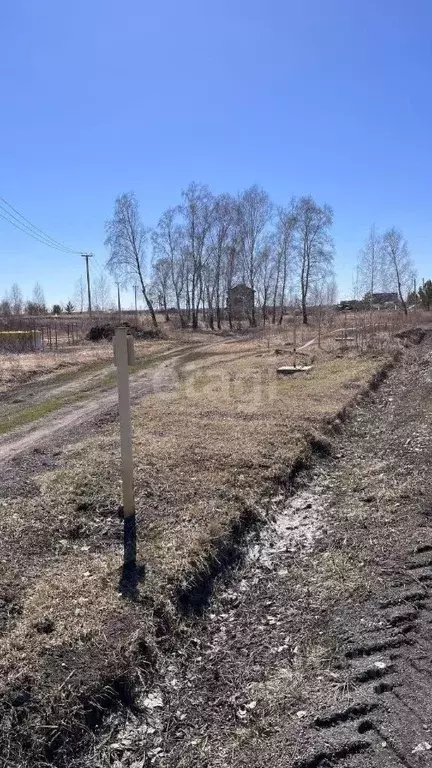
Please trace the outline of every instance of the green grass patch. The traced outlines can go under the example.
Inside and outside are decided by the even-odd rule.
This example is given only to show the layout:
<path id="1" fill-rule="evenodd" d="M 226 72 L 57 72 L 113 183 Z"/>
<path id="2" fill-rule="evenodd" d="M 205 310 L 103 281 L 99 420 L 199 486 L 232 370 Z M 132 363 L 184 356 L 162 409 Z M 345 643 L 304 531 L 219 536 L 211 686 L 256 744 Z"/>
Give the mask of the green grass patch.
<path id="1" fill-rule="evenodd" d="M 38 420 L 60 409 L 65 406 L 87 399 L 91 396 L 92 392 L 78 393 L 74 393 L 64 397 L 53 398 L 14 412 L 0 419 L 0 435 L 6 434 L 14 429 L 28 424 Z"/>

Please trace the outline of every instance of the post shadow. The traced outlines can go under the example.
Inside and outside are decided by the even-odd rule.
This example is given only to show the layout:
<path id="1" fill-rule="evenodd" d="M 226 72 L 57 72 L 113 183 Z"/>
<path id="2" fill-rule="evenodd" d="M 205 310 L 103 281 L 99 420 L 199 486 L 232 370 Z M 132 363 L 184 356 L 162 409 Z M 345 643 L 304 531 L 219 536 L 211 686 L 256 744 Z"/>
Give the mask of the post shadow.
<path id="1" fill-rule="evenodd" d="M 138 584 L 145 579 L 145 565 L 137 565 L 136 558 L 136 517 L 134 513 L 133 515 L 124 516 L 124 551 L 123 564 L 119 584 L 119 590 L 123 596 L 132 599 L 137 599 L 139 595 L 138 590 Z"/>

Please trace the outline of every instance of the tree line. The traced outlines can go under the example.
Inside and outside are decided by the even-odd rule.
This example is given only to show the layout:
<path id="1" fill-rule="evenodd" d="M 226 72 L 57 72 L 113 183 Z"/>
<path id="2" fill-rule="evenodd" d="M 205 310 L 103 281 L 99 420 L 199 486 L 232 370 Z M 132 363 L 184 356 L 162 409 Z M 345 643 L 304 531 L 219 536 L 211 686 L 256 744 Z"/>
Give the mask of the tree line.
<path id="1" fill-rule="evenodd" d="M 192 182 L 182 193 L 179 204 L 164 211 L 153 231 L 146 227 L 140 216 L 139 205 L 134 193 L 123 194 L 116 199 L 112 218 L 106 222 L 106 243 L 109 253 L 107 267 L 112 276 L 125 285 L 138 284 L 154 325 L 157 326 L 155 299 L 168 317 L 170 306 L 174 306 L 183 326 L 198 327 L 200 313 L 204 312 L 210 328 L 220 327 L 225 313 L 231 327 L 232 323 L 227 297 L 235 283 L 244 283 L 254 291 L 255 299 L 250 310 L 249 323 L 253 326 L 269 317 L 273 323 L 282 323 L 283 308 L 298 295 L 304 324 L 308 322 L 308 306 L 313 298 L 314 303 L 334 302 L 336 289 L 333 268 L 334 245 L 331 235 L 333 212 L 328 204 L 319 205 L 311 196 L 292 198 L 288 206 L 276 206 L 265 190 L 255 185 L 234 196 L 227 194 L 214 195 L 207 186 Z M 147 269 L 150 248 L 152 253 L 150 275 Z"/>
<path id="2" fill-rule="evenodd" d="M 34 316 L 42 316 L 48 314 L 49 311 L 46 304 L 44 291 L 39 282 L 36 282 L 33 290 L 31 299 L 24 300 L 23 292 L 17 282 L 11 286 L 11 289 L 6 291 L 0 303 L 0 314 L 5 316 L 12 315 L 16 316 L 23 314 Z M 51 312 L 54 314 L 60 314 L 64 311 L 71 315 L 75 310 L 74 304 L 69 300 L 64 306 L 56 303 L 52 307 Z"/>
<path id="3" fill-rule="evenodd" d="M 255 299 L 247 313 L 251 327 L 267 321 L 281 324 L 285 306 L 298 306 L 306 325 L 310 306 L 335 305 L 337 289 L 333 268 L 334 248 L 332 236 L 333 210 L 327 203 L 319 204 L 311 196 L 293 197 L 286 206 L 275 205 L 265 190 L 255 184 L 236 195 L 225 193 L 214 195 L 207 185 L 192 183 L 182 191 L 179 203 L 163 212 L 154 228 L 147 227 L 141 218 L 138 200 L 134 193 L 121 194 L 115 201 L 113 215 L 105 224 L 105 244 L 109 253 L 106 267 L 112 278 L 124 287 L 135 286 L 141 293 L 154 325 L 157 326 L 156 306 L 169 319 L 171 308 L 175 308 L 182 327 L 190 326 L 197 329 L 200 316 L 204 317 L 210 328 L 221 328 L 223 319 L 233 324 L 228 296 L 236 284 L 243 283 L 253 290 Z M 401 231 L 393 227 L 381 233 L 373 225 L 358 258 L 353 285 L 354 299 L 372 297 L 380 291 L 396 293 L 400 305 L 407 314 L 409 303 L 418 303 L 430 310 L 432 303 L 432 282 L 428 280 L 416 291 L 415 270 L 406 239 Z M 43 288 L 36 282 L 31 299 L 24 301 L 20 286 L 16 282 L 0 302 L 0 314 L 47 314 Z M 107 311 L 115 309 L 108 275 L 102 271 L 91 280 L 93 307 L 95 311 Z M 76 284 L 73 301 L 69 299 L 65 306 L 54 304 L 53 313 L 83 311 L 87 308 L 87 287 L 81 276 Z"/>
<path id="4" fill-rule="evenodd" d="M 77 311 L 82 313 L 86 310 L 87 290 L 84 280 L 81 276 L 76 283 L 73 300 L 69 298 L 65 304 L 57 302 L 48 308 L 43 288 L 38 281 L 33 289 L 31 298 L 25 300 L 21 289 L 18 283 L 14 283 L 4 294 L 0 302 L 0 314 L 5 316 L 26 314 L 33 316 L 41 316 L 50 313 L 57 315 L 62 313 L 71 314 Z M 98 312 L 115 311 L 115 305 L 112 298 L 110 282 L 105 272 L 100 272 L 92 281 L 93 309 Z"/>
<path id="5" fill-rule="evenodd" d="M 4 315 L 19 315 L 24 312 L 30 315 L 42 315 L 47 313 L 44 291 L 38 281 L 34 286 L 31 299 L 25 300 L 20 286 L 15 282 L 10 289 L 5 292 L 0 303 L 0 313 Z"/>

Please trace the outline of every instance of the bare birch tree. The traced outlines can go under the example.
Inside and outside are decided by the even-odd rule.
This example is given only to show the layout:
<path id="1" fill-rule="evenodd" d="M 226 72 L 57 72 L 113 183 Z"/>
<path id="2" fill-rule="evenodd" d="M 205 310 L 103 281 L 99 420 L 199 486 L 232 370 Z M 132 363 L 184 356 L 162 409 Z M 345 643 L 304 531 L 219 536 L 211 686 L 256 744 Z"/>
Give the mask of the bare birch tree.
<path id="1" fill-rule="evenodd" d="M 279 207 L 277 211 L 276 228 L 275 232 L 276 242 L 276 261 L 273 304 L 272 323 L 275 324 L 276 320 L 276 312 L 277 302 L 279 299 L 279 324 L 282 324 L 284 308 L 285 303 L 290 271 L 292 267 L 294 239 L 296 219 L 293 201 L 289 207 Z"/>
<path id="2" fill-rule="evenodd" d="M 138 203 L 134 193 L 126 193 L 116 198 L 113 218 L 107 221 L 105 226 L 106 236 L 105 244 L 109 250 L 110 255 L 107 262 L 107 266 L 111 274 L 122 281 L 126 286 L 138 282 L 142 292 L 144 300 L 151 316 L 154 327 L 158 326 L 157 320 L 147 288 L 145 278 L 147 231 L 140 218 Z"/>
<path id="3" fill-rule="evenodd" d="M 20 286 L 16 283 L 14 283 L 11 288 L 10 296 L 11 308 L 14 315 L 18 315 L 22 313 L 24 301 L 23 300 L 23 295 Z"/>
<path id="4" fill-rule="evenodd" d="M 252 290 L 256 291 L 256 283 L 260 264 L 259 256 L 271 217 L 272 211 L 272 204 L 266 191 L 255 185 L 242 192 L 238 199 L 237 214 L 237 223 L 243 270 L 244 280 Z M 250 321 L 251 326 L 256 326 L 255 306 L 253 302 Z"/>
<path id="5" fill-rule="evenodd" d="M 155 264 L 161 259 L 167 260 L 170 267 L 170 281 L 175 298 L 176 305 L 182 328 L 186 326 L 186 320 L 183 305 L 186 276 L 185 252 L 183 246 L 183 235 L 181 227 L 178 222 L 178 209 L 174 208 L 170 208 L 164 212 L 160 218 L 156 228 L 152 234 L 153 251 Z"/>
<path id="6" fill-rule="evenodd" d="M 93 302 L 95 311 L 104 312 L 111 308 L 113 303 L 111 291 L 111 286 L 109 280 L 104 272 L 101 272 L 93 281 Z"/>
<path id="7" fill-rule="evenodd" d="M 357 269 L 357 290 L 361 290 L 369 300 L 371 307 L 373 303 L 373 294 L 381 289 L 385 287 L 386 280 L 382 237 L 377 231 L 374 223 L 371 227 L 367 238 L 364 245 L 359 254 Z"/>
<path id="8" fill-rule="evenodd" d="M 257 280 L 258 294 L 261 302 L 261 306 L 263 325 L 266 325 L 267 315 L 267 311 L 273 283 L 274 285 L 277 264 L 276 264 L 274 244 L 274 238 L 270 237 L 263 244 L 258 254 L 258 261 Z"/>
<path id="9" fill-rule="evenodd" d="M 166 322 L 170 321 L 169 311 L 168 307 L 169 303 L 171 286 L 171 266 L 170 259 L 166 257 L 162 257 L 154 261 L 153 266 L 153 273 L 152 290 L 153 294 L 157 296 L 159 307 L 164 313 Z"/>
<path id="10" fill-rule="evenodd" d="M 74 298 L 76 306 L 80 309 L 78 311 L 82 314 L 84 310 L 85 294 L 85 286 L 84 281 L 82 276 L 80 276 L 75 285 Z"/>
<path id="11" fill-rule="evenodd" d="M 46 305 L 44 292 L 39 282 L 36 283 L 33 289 L 33 296 L 34 314 L 45 314 L 47 310 L 46 309 Z"/>
<path id="12" fill-rule="evenodd" d="M 187 281 L 193 329 L 198 327 L 199 309 L 200 305 L 204 300 L 203 269 L 206 257 L 206 247 L 212 222 L 213 204 L 213 198 L 208 187 L 192 182 L 182 193 L 182 203 L 179 210 L 183 219 L 184 245 L 184 256 L 189 267 L 187 271 Z"/>
<path id="13" fill-rule="evenodd" d="M 212 223 L 209 234 L 208 257 L 206 264 L 206 285 L 205 289 L 209 314 L 209 326 L 213 329 L 214 321 L 214 312 L 216 312 L 217 329 L 221 329 L 224 282 L 224 275 L 226 278 L 226 271 L 224 267 L 229 257 L 229 250 L 233 245 L 236 207 L 236 201 L 229 195 L 223 194 L 215 198 L 213 206 Z"/>
<path id="14" fill-rule="evenodd" d="M 307 304 L 309 292 L 314 283 L 325 278 L 332 266 L 333 260 L 333 243 L 330 232 L 333 221 L 333 210 L 329 205 L 325 204 L 321 207 L 308 195 L 299 199 L 295 207 L 297 243 L 297 249 L 300 274 L 300 282 L 302 313 L 303 324 L 307 324 L 308 320 L 307 309 Z"/>
<path id="15" fill-rule="evenodd" d="M 396 288 L 399 299 L 405 314 L 408 315 L 407 301 L 407 297 L 413 282 L 414 272 L 414 267 L 410 255 L 407 241 L 402 232 L 393 227 L 384 233 L 382 240 L 382 250 L 384 262 L 386 266 L 388 274 L 393 286 Z"/>

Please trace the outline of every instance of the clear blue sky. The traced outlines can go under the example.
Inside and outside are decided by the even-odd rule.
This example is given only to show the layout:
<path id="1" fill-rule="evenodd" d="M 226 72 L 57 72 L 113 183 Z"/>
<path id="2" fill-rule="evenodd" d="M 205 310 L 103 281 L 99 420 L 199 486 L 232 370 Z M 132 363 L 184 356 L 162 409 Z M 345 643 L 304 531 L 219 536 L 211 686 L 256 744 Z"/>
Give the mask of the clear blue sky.
<path id="1" fill-rule="evenodd" d="M 147 224 L 154 225 L 162 209 L 178 201 L 181 188 L 193 180 L 208 183 L 215 192 L 236 191 L 255 182 L 265 187 L 277 203 L 285 203 L 294 194 L 312 194 L 318 201 L 331 203 L 335 212 L 336 266 L 343 296 L 350 292 L 353 261 L 372 221 L 382 228 L 395 224 L 406 232 L 420 277 L 432 274 L 432 0 L 221 0 L 213 3 L 195 0 L 2 0 L 0 10 L 1 177 L 0 194 L 40 227 L 76 248 L 94 251 L 100 263 L 104 262 L 103 227 L 117 194 L 135 189 Z M 68 299 L 84 260 L 45 249 L 0 219 L 0 294 L 16 279 L 28 294 L 38 278 L 50 302 Z"/>

